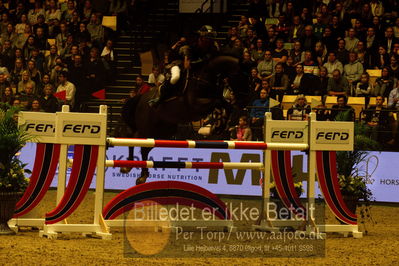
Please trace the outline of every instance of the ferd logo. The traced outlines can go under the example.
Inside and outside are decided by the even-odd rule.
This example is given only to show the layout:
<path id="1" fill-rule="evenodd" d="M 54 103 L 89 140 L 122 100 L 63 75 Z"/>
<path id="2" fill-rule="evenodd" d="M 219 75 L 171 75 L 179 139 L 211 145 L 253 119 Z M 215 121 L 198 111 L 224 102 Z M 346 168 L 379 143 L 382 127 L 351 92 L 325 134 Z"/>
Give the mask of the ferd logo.
<path id="1" fill-rule="evenodd" d="M 101 123 L 99 122 L 90 122 L 64 121 L 62 131 L 62 135 L 65 137 L 78 137 L 95 138 L 99 138 L 101 134 Z"/>
<path id="2" fill-rule="evenodd" d="M 319 144 L 348 144 L 349 142 L 349 130 L 347 129 L 333 129 L 329 128 L 331 129 L 317 129 L 316 134 L 316 143 Z"/>
<path id="3" fill-rule="evenodd" d="M 272 128 L 271 133 L 271 141 L 274 142 L 290 142 L 301 143 L 305 141 L 306 140 L 307 141 L 305 134 L 305 129 L 297 128 Z"/>
<path id="4" fill-rule="evenodd" d="M 53 122 L 43 121 L 31 121 L 33 122 L 28 121 L 25 125 L 25 128 L 26 130 L 34 135 L 41 136 L 54 136 L 55 130 L 55 125 Z"/>

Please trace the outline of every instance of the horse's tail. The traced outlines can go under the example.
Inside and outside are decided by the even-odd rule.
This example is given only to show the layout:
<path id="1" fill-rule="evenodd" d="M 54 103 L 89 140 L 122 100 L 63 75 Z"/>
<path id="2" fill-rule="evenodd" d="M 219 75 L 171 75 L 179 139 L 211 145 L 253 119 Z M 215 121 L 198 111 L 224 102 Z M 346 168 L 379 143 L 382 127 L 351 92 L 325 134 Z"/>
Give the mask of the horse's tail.
<path id="1" fill-rule="evenodd" d="M 135 122 L 135 115 L 137 106 L 141 98 L 141 95 L 136 95 L 135 97 L 131 98 L 126 102 L 122 108 L 122 110 L 121 115 L 123 120 L 132 130 L 134 133 L 137 129 L 137 126 Z"/>

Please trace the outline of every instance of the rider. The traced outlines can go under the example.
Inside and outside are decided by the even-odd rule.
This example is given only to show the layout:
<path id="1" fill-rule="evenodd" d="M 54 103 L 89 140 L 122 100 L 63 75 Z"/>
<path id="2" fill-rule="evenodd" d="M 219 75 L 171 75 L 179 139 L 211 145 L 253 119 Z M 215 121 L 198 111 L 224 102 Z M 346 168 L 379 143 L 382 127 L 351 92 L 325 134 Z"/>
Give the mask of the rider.
<path id="1" fill-rule="evenodd" d="M 159 97 L 149 101 L 150 106 L 157 106 L 169 97 L 175 86 L 180 79 L 182 69 L 187 71 L 191 68 L 196 68 L 204 63 L 209 62 L 210 59 L 216 56 L 219 50 L 218 46 L 214 39 L 216 37 L 216 33 L 211 26 L 205 25 L 198 31 L 199 37 L 195 43 L 190 46 L 186 44 L 186 40 L 183 36 L 176 44 L 172 46 L 172 52 L 177 50 L 178 58 L 170 63 L 165 68 L 166 73 L 165 75 L 166 79 L 159 89 Z"/>

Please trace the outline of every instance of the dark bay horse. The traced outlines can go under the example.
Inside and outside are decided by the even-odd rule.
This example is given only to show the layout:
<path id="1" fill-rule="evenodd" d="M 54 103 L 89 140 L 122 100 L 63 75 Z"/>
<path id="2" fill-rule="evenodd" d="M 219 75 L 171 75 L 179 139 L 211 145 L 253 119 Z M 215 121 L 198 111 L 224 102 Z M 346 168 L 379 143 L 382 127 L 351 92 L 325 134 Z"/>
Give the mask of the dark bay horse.
<path id="1" fill-rule="evenodd" d="M 148 104 L 149 100 L 155 97 L 158 89 L 154 88 L 150 91 L 142 95 L 139 95 L 131 99 L 125 104 L 122 116 L 126 122 L 134 132 L 133 137 L 138 138 L 170 139 L 176 132 L 178 124 L 197 121 L 211 113 L 217 106 L 225 105 L 222 94 L 223 89 L 220 85 L 223 78 L 229 78 L 232 89 L 238 95 L 248 87 L 247 78 L 240 70 L 240 64 L 238 59 L 230 56 L 217 56 L 206 64 L 183 71 L 180 80 L 177 85 L 179 91 L 178 95 L 162 103 L 155 107 L 152 107 Z M 148 168 L 143 168 L 141 172 L 141 176 L 136 180 L 136 184 L 145 183 L 149 173 Z M 147 148 L 141 147 L 142 160 L 148 160 L 148 155 L 152 148 Z"/>

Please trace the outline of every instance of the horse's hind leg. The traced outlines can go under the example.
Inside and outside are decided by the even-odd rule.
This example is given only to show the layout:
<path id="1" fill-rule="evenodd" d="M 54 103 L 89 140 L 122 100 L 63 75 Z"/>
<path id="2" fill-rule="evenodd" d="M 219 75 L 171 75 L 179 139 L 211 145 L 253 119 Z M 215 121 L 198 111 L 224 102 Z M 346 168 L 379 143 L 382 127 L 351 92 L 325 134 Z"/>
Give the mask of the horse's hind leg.
<path id="1" fill-rule="evenodd" d="M 136 185 L 138 185 L 146 182 L 146 180 L 149 176 L 149 169 L 147 168 L 142 168 L 141 175 L 136 181 Z M 141 148 L 142 159 L 143 161 L 147 161 L 148 159 L 148 155 L 152 148 L 144 147 Z"/>

